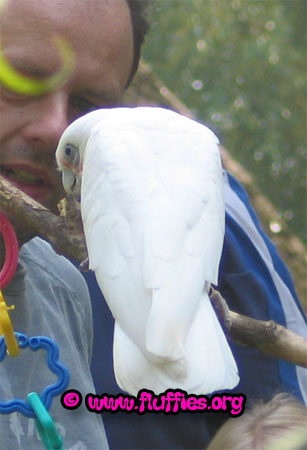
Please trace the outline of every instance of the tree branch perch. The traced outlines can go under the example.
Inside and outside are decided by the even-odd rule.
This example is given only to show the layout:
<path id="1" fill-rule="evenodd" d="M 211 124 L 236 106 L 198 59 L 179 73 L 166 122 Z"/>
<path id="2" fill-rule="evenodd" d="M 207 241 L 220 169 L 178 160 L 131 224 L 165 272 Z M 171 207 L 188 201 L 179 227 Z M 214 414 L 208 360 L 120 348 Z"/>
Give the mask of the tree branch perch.
<path id="1" fill-rule="evenodd" d="M 73 199 L 67 202 L 68 206 L 68 215 L 57 216 L 13 185 L 0 175 L 0 207 L 8 214 L 15 217 L 16 221 L 23 224 L 23 228 L 32 236 L 39 236 L 46 239 L 61 253 L 68 257 L 73 258 L 79 261 L 86 259 L 87 255 L 86 247 L 80 219 L 76 221 L 76 216 L 73 212 L 76 208 Z"/>
<path id="2" fill-rule="evenodd" d="M 37 235 L 46 239 L 61 253 L 68 257 L 81 261 L 85 259 L 87 255 L 84 237 L 80 219 L 80 212 L 75 212 L 76 204 L 71 200 L 67 202 L 66 216 L 57 216 L 41 205 L 0 176 L 0 207 L 18 222 L 22 223 L 24 228 L 33 236 Z M 226 322 L 226 327 L 228 326 L 230 339 L 242 345 L 258 348 L 262 352 L 272 357 L 284 359 L 294 364 L 307 367 L 307 341 L 284 327 L 272 321 L 264 322 L 229 311 L 230 321 Z M 211 294 L 219 303 L 221 296 L 216 290 Z"/>
<path id="3" fill-rule="evenodd" d="M 213 300 L 215 308 L 220 319 L 225 325 L 230 339 L 238 344 L 259 349 L 263 353 L 271 357 L 283 359 L 297 365 L 307 368 L 307 340 L 272 320 L 268 321 L 257 320 L 237 313 L 228 309 L 226 301 L 219 292 L 211 288 L 210 298 Z M 229 310 L 225 313 L 226 308 Z"/>

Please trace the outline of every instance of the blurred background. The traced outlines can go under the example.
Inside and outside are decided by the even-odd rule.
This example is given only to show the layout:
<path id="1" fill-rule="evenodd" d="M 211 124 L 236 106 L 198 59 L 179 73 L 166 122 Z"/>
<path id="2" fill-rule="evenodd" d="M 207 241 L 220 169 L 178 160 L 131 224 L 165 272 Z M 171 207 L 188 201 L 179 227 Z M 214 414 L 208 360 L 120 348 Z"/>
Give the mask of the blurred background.
<path id="1" fill-rule="evenodd" d="M 276 208 L 278 218 L 270 223 L 271 232 L 277 234 L 282 231 L 282 221 L 286 222 L 292 232 L 305 242 L 306 236 L 306 16 L 306 0 L 156 0 L 151 31 L 147 38 L 143 54 L 144 61 L 150 65 L 153 72 L 170 91 L 187 106 L 195 117 L 208 125 L 219 137 L 223 145 L 230 153 L 253 177 L 256 184 Z"/>

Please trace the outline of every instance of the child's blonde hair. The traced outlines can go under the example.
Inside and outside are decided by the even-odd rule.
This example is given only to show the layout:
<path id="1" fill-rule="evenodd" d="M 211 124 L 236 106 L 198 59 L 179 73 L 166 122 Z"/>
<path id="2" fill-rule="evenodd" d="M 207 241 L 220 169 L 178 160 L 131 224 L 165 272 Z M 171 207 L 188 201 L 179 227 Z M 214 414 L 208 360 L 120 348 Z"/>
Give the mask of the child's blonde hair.
<path id="1" fill-rule="evenodd" d="M 293 397 L 287 394 L 282 393 L 276 395 L 272 400 L 266 403 L 261 402 L 256 404 L 249 411 L 247 410 L 241 417 L 228 419 L 219 430 L 211 442 L 207 450 L 261 450 L 265 449 L 276 450 L 286 449 L 291 450 L 300 450 L 307 449 L 307 409 Z"/>

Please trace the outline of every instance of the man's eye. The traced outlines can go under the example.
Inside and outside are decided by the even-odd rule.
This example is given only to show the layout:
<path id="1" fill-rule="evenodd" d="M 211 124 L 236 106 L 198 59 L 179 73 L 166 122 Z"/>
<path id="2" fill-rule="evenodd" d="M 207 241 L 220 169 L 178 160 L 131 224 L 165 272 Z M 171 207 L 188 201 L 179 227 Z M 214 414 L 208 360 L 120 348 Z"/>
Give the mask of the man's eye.
<path id="1" fill-rule="evenodd" d="M 88 100 L 81 97 L 74 97 L 72 103 L 74 108 L 78 109 L 82 114 L 84 114 L 95 110 L 99 108 L 100 107 L 96 104 Z"/>

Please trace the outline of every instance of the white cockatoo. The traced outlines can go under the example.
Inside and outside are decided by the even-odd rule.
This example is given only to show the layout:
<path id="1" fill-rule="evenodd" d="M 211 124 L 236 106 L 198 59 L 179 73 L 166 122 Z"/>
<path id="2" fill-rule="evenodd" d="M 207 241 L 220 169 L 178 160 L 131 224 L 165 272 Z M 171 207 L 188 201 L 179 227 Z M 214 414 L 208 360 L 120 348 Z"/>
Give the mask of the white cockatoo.
<path id="1" fill-rule="evenodd" d="M 210 302 L 208 294 L 211 282 L 216 284 L 224 236 L 224 209 L 222 171 L 217 137 L 205 126 L 169 110 L 156 107 L 102 109 L 90 113 L 72 123 L 64 132 L 59 142 L 56 155 L 65 190 L 81 198 L 81 212 L 89 260 L 89 268 L 95 272 L 97 280 L 115 320 L 113 351 L 115 376 L 118 384 L 126 392 L 135 396 L 142 387 L 159 394 L 169 388 L 182 390 L 196 394 L 207 394 L 217 390 L 230 389 L 236 386 L 239 380 L 237 367 L 227 341 Z"/>

